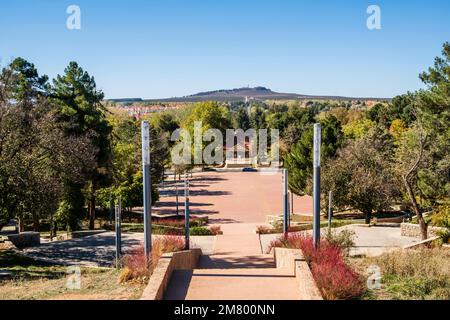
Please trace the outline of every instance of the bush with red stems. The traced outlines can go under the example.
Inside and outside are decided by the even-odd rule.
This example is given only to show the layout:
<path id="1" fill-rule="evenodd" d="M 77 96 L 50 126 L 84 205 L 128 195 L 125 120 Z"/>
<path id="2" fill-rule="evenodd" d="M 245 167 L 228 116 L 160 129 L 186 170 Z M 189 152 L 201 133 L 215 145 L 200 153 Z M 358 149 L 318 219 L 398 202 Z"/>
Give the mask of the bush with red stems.
<path id="1" fill-rule="evenodd" d="M 286 237 L 282 237 L 272 242 L 270 248 L 277 247 L 296 249 L 302 250 L 305 259 L 309 265 L 316 283 L 324 298 L 328 300 L 345 300 L 356 299 L 362 296 L 366 290 L 364 278 L 355 272 L 345 261 L 345 250 L 322 239 L 319 247 L 315 249 L 313 244 L 313 240 L 311 236 L 295 233 L 297 234 L 290 234 Z"/>
<path id="2" fill-rule="evenodd" d="M 143 282 L 147 281 L 156 266 L 160 257 L 165 253 L 180 251 L 184 249 L 184 240 L 182 237 L 174 236 L 164 236 L 156 238 L 153 242 L 151 256 L 149 260 L 145 257 L 144 248 L 142 245 L 131 250 L 123 257 L 122 262 L 123 269 L 119 277 L 119 282 L 121 283 L 134 280 Z"/>

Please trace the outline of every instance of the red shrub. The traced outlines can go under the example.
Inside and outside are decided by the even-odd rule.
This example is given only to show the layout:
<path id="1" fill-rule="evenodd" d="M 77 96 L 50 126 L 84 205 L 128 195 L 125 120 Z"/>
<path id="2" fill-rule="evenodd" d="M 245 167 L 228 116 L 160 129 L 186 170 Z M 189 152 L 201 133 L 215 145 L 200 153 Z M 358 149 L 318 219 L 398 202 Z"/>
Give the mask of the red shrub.
<path id="1" fill-rule="evenodd" d="M 149 275 L 150 271 L 150 262 L 146 259 L 143 246 L 135 248 L 130 251 L 122 258 L 122 264 L 125 270 L 120 274 L 119 282 L 123 282 L 128 281 L 132 279 L 144 278 Z"/>
<path id="2" fill-rule="evenodd" d="M 157 237 L 153 242 L 150 261 L 147 260 L 144 253 L 144 247 L 140 246 L 129 251 L 122 259 L 123 270 L 119 277 L 119 282 L 123 282 L 140 279 L 146 281 L 153 271 L 160 257 L 165 253 L 180 251 L 184 249 L 184 240 L 182 237 L 172 236 Z"/>
<path id="3" fill-rule="evenodd" d="M 356 273 L 348 266 L 344 263 L 342 261 L 336 264 L 331 261 L 324 261 L 320 263 L 312 263 L 311 267 L 313 276 L 324 298 L 328 300 L 348 300 L 358 298 L 364 293 L 365 289 L 364 283 L 360 275 Z"/>
<path id="4" fill-rule="evenodd" d="M 280 247 L 296 249 L 301 249 L 305 259 L 310 266 L 312 274 L 324 298 L 329 300 L 346 299 L 352 299 L 360 297 L 364 293 L 365 289 L 363 278 L 355 272 L 346 264 L 344 252 L 342 248 L 333 245 L 322 239 L 320 246 L 316 251 L 313 245 L 313 240 L 311 236 L 296 233 L 298 234 L 289 234 L 288 237 L 282 237 L 272 242 L 270 247 Z"/>
<path id="5" fill-rule="evenodd" d="M 221 229 L 221 227 L 219 226 L 211 226 L 209 229 L 213 235 L 218 235 L 222 234 Z"/>

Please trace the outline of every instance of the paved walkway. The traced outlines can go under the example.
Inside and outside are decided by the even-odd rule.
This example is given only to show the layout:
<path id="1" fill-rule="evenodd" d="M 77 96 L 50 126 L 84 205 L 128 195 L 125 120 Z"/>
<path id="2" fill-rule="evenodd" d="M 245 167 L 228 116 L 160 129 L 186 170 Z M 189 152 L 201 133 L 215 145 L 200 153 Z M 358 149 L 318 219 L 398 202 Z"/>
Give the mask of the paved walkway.
<path id="1" fill-rule="evenodd" d="M 69 265 L 91 266 L 112 267 L 115 259 L 115 232 L 106 232 L 99 234 L 82 238 L 56 242 L 44 243 L 39 246 L 25 249 L 24 253 L 31 257 L 42 260 L 51 262 L 56 264 Z M 143 241 L 143 233 L 122 233 L 122 248 L 124 253 L 136 246 L 142 245 Z M 215 236 L 208 236 L 204 237 L 196 236 L 191 238 L 193 247 L 200 247 L 205 254 L 212 253 L 215 240 Z M 158 236 L 154 236 L 156 239 Z"/>
<path id="2" fill-rule="evenodd" d="M 221 224 L 242 222 L 247 223 L 256 223 L 260 224 L 266 221 L 266 215 L 282 215 L 282 176 L 279 172 L 268 175 L 257 172 L 205 172 L 203 173 L 195 173 L 190 180 L 190 209 L 192 214 L 198 216 L 208 216 L 212 223 Z M 165 182 L 166 187 L 161 190 L 161 199 L 152 210 L 153 213 L 166 214 L 176 214 L 176 200 L 173 182 L 169 180 Z M 312 198 L 308 196 L 302 197 L 294 196 L 294 212 L 300 214 L 312 214 Z M 184 199 L 182 190 L 179 190 L 180 212 L 184 210 L 183 203 Z M 180 187 L 184 184 L 180 182 Z"/>
<path id="3" fill-rule="evenodd" d="M 297 283 L 291 269 L 277 269 L 274 264 L 273 256 L 262 254 L 259 237 L 255 232 L 256 224 L 229 224 L 221 226 L 225 235 L 217 237 L 214 254 L 207 256 L 202 256 L 199 263 L 199 268 L 192 271 L 175 271 L 170 282 L 165 299 L 170 300 L 296 300 L 300 299 Z"/>

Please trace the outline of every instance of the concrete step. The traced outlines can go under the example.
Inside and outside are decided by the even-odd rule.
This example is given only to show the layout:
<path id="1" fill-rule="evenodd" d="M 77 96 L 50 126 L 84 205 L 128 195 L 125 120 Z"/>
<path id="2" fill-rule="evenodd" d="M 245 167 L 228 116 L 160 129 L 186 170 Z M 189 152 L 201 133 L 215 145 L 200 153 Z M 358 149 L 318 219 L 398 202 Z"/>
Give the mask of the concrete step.
<path id="1" fill-rule="evenodd" d="M 296 300 L 300 298 L 297 282 L 291 270 L 287 269 L 265 268 L 246 268 L 240 269 L 237 268 L 233 269 L 196 269 L 192 271 L 185 271 L 178 270 L 173 273 L 165 298 L 167 300 Z"/>

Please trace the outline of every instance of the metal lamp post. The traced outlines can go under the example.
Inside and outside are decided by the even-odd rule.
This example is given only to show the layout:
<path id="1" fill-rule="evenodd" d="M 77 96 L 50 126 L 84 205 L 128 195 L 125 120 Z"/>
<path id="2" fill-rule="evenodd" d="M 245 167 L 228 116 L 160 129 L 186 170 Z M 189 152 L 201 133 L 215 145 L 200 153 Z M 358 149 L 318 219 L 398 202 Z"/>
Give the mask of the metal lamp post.
<path id="1" fill-rule="evenodd" d="M 189 218 L 190 220 L 189 203 L 189 185 L 188 174 L 186 171 L 185 180 L 185 250 L 189 250 L 190 248 L 190 223 Z"/>
<path id="2" fill-rule="evenodd" d="M 313 169 L 313 218 L 314 222 L 313 227 L 313 239 L 314 247 L 317 248 L 320 244 L 320 162 L 321 158 L 320 154 L 321 150 L 321 124 L 314 124 L 314 134 Z"/>
<path id="3" fill-rule="evenodd" d="M 143 194 L 144 216 L 144 246 L 145 250 L 146 258 L 149 259 L 152 248 L 152 241 L 151 236 L 152 232 L 151 219 L 151 178 L 150 155 L 150 126 L 148 121 L 143 121 L 141 125 L 142 133 L 142 150 L 143 172 Z"/>
<path id="4" fill-rule="evenodd" d="M 283 169 L 283 177 L 282 181 L 283 185 L 283 231 L 285 236 L 287 236 L 289 231 L 289 214 L 288 193 L 288 173 L 287 169 Z"/>
<path id="5" fill-rule="evenodd" d="M 175 185 L 176 199 L 176 214 L 178 218 L 179 215 L 179 200 L 178 187 L 178 183 L 177 181 Z"/>
<path id="6" fill-rule="evenodd" d="M 121 198 L 119 195 L 118 201 L 118 205 L 115 206 L 115 222 L 116 242 L 116 267 L 119 268 L 120 266 L 120 262 L 122 250 L 121 231 Z"/>
<path id="7" fill-rule="evenodd" d="M 329 231 L 331 231 L 332 221 L 333 210 L 332 203 L 333 194 L 332 191 L 329 191 L 329 195 L 328 212 L 328 225 Z"/>

